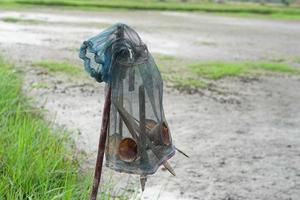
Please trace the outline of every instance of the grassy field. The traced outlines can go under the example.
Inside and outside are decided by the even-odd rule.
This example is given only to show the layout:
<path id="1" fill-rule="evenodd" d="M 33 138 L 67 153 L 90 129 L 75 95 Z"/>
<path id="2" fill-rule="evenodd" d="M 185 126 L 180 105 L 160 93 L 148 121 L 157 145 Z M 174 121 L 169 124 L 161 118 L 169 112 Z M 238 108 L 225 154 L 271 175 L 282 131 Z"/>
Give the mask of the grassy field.
<path id="1" fill-rule="evenodd" d="M 248 61 L 242 62 L 230 62 L 220 61 L 200 62 L 188 60 L 180 59 L 171 56 L 155 55 L 155 58 L 163 77 L 167 84 L 180 90 L 191 91 L 207 87 L 211 82 L 230 76 L 246 76 L 261 75 L 273 73 L 286 74 L 293 74 L 295 75 L 300 74 L 300 69 L 294 67 L 284 62 L 276 62 L 268 61 L 252 62 Z"/>
<path id="2" fill-rule="evenodd" d="M 59 131 L 53 131 L 50 124 L 42 120 L 41 115 L 41 111 L 31 108 L 27 99 L 21 94 L 21 86 L 22 84 L 20 76 L 8 65 L 0 59 L 0 130 L 0 200 L 6 200 L 31 199 L 40 200 L 65 199 L 63 200 L 74 199 L 86 199 L 89 192 L 89 187 L 91 183 L 91 178 L 79 172 L 79 167 L 78 163 L 74 157 L 75 151 L 68 144 L 66 134 Z"/>
<path id="3" fill-rule="evenodd" d="M 61 72 L 66 73 L 72 75 L 79 75 L 83 70 L 81 67 L 75 66 L 72 64 L 65 62 L 49 61 L 45 60 L 47 61 L 42 61 L 34 63 L 33 62 L 33 66 L 35 66 L 47 69 L 50 72 Z"/>
<path id="4" fill-rule="evenodd" d="M 296 74 L 300 73 L 300 70 L 292 67 L 287 64 L 282 63 L 262 62 L 234 62 L 230 63 L 222 62 L 209 62 L 207 63 L 200 63 L 192 64 L 188 66 L 192 72 L 196 73 L 199 76 L 210 79 L 218 79 L 222 78 L 226 76 L 235 76 L 246 75 L 252 73 L 259 72 L 265 72 L 263 73 L 270 72 L 285 73 Z"/>
<path id="5" fill-rule="evenodd" d="M 106 0 L 3 0 L 0 2 L 0 6 L 10 6 L 14 7 L 27 6 L 45 6 L 72 7 L 78 9 L 127 9 L 150 10 L 162 10 L 185 11 L 197 11 L 213 13 L 219 13 L 232 14 L 242 16 L 249 16 L 253 15 L 287 19 L 300 19 L 300 8 L 293 6 L 287 7 L 280 4 L 276 5 L 268 4 L 264 5 L 256 3 L 225 3 L 219 4 L 206 1 L 191 2 L 173 1 L 142 0 L 116 0 L 112 1 Z"/>

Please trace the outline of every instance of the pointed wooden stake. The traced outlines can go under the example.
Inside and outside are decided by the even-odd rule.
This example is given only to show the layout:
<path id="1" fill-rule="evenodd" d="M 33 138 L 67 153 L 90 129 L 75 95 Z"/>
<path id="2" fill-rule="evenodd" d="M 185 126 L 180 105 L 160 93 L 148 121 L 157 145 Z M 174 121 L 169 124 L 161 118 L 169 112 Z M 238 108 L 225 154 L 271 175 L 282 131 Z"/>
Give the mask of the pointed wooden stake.
<path id="1" fill-rule="evenodd" d="M 146 182 L 147 182 L 147 176 L 145 175 L 141 175 L 140 178 L 140 180 L 142 192 L 144 191 Z"/>
<path id="2" fill-rule="evenodd" d="M 183 155 L 188 158 L 189 158 L 189 156 L 181 150 L 176 147 L 175 148 L 176 150 Z"/>
<path id="3" fill-rule="evenodd" d="M 164 167 L 174 176 L 176 176 L 176 174 L 174 170 L 168 162 L 167 161 L 163 163 Z"/>

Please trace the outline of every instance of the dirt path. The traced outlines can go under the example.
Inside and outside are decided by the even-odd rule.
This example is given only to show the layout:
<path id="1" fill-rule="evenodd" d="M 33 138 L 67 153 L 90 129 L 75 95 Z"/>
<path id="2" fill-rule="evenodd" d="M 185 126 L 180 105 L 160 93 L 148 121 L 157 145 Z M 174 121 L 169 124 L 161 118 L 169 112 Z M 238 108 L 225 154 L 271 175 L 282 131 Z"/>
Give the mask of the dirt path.
<path id="1" fill-rule="evenodd" d="M 165 171 L 161 170 L 148 181 L 144 199 L 155 199 L 159 198 L 165 200 L 184 199 L 231 200 L 259 199 L 270 200 L 296 200 L 300 198 L 300 77 L 274 75 L 274 76 L 245 79 L 235 78 L 218 81 L 219 88 L 224 94 L 203 90 L 204 96 L 181 94 L 167 87 L 164 97 L 164 105 L 166 116 L 171 127 L 175 144 L 186 151 L 192 158 L 186 159 L 178 153 L 171 161 L 177 173 L 177 177 L 172 177 Z M 86 151 L 91 158 L 86 165 L 93 166 L 97 144 L 103 100 L 103 86 L 86 77 L 73 78 L 60 74 L 49 74 L 45 70 L 31 66 L 32 62 L 45 59 L 68 60 L 80 64 L 75 50 L 83 40 L 97 33 L 106 24 L 115 22 L 118 18 L 137 27 L 154 52 L 186 56 L 199 59 L 248 59 L 277 58 L 300 55 L 300 27 L 298 22 L 285 22 L 217 17 L 204 15 L 163 12 L 134 12 L 92 13 L 72 12 L 22 11 L 13 12 L 1 11 L 0 16 L 20 16 L 24 18 L 41 20 L 44 22 L 11 24 L 0 21 L 0 52 L 17 65 L 19 69 L 25 72 L 24 90 L 36 101 L 36 105 L 48 109 L 47 115 L 51 120 L 55 115 L 55 124 L 65 127 L 72 132 L 79 149 Z M 134 184 L 137 184 L 137 178 L 132 176 Z M 194 42 L 195 37 L 199 43 Z M 161 30 L 157 31 L 158 26 Z"/>

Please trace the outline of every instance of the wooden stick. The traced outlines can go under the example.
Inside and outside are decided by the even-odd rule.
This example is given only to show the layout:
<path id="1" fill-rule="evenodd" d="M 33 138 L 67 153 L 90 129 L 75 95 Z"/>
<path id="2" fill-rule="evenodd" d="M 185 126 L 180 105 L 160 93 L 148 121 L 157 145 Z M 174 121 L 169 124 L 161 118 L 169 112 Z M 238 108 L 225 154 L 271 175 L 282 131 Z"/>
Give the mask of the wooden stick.
<path id="1" fill-rule="evenodd" d="M 129 88 L 128 86 L 128 91 L 134 91 L 134 88 L 135 84 L 134 86 L 135 82 L 135 71 L 134 67 L 133 67 L 129 69 L 129 75 L 128 79 L 129 78 L 128 82 Z"/>
<path id="2" fill-rule="evenodd" d="M 148 156 L 146 150 L 146 127 L 146 119 L 145 96 L 145 92 L 144 87 L 142 84 L 139 88 L 139 112 L 140 124 L 139 122 L 140 128 L 139 136 L 140 142 L 140 150 L 141 156 L 140 165 L 142 169 L 143 163 L 143 162 L 146 163 L 148 162 Z M 147 180 L 147 176 L 145 175 L 141 175 L 140 178 L 140 182 L 142 190 L 143 191 L 144 191 L 146 182 Z"/>
<path id="3" fill-rule="evenodd" d="M 120 80 L 119 91 L 120 89 L 119 98 L 119 102 L 122 107 L 123 107 L 123 91 L 124 87 L 123 84 L 123 80 Z M 123 122 L 121 116 L 119 116 L 119 134 L 121 137 L 122 139 L 123 131 Z"/>
<path id="4" fill-rule="evenodd" d="M 139 113 L 140 121 L 139 125 L 140 127 L 139 138 L 140 146 L 142 147 L 140 150 L 142 159 L 141 160 L 141 161 L 146 162 L 147 158 L 146 149 L 145 151 L 146 143 L 146 123 L 146 116 L 145 99 L 145 94 L 144 87 L 142 84 L 139 88 Z"/>
<path id="5" fill-rule="evenodd" d="M 183 155 L 188 158 L 189 158 L 189 156 L 181 150 L 176 147 L 175 148 L 176 150 Z"/>
<path id="6" fill-rule="evenodd" d="M 137 141 L 138 141 L 138 136 L 135 132 L 136 129 L 139 129 L 137 124 L 131 119 L 131 115 L 121 106 L 116 101 L 112 100 L 113 105 L 116 107 L 126 126 L 133 138 Z M 138 127 L 133 127 L 136 126 Z"/>
<path id="7" fill-rule="evenodd" d="M 142 192 L 145 190 L 145 185 L 147 181 L 147 176 L 145 175 L 140 175 L 140 181 Z"/>
<path id="8" fill-rule="evenodd" d="M 93 183 L 92 190 L 90 196 L 90 200 L 96 200 L 99 186 L 101 178 L 103 161 L 104 156 L 106 139 L 107 135 L 107 130 L 109 122 L 110 115 L 111 95 L 111 88 L 110 85 L 106 95 L 103 112 L 102 117 L 102 124 L 99 141 L 97 158 L 95 170 Z"/>

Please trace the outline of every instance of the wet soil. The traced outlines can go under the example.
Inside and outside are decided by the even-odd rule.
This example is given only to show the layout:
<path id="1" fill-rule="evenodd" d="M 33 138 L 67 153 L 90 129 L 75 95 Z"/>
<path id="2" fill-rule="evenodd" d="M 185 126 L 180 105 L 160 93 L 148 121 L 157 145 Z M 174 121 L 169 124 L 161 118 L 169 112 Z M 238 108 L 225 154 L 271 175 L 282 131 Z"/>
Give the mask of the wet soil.
<path id="1" fill-rule="evenodd" d="M 204 89 L 198 94 L 188 95 L 171 88 L 165 88 L 164 99 L 164 107 L 175 145 L 185 151 L 191 157 L 187 159 L 178 153 L 170 161 L 178 175 L 174 178 L 165 170 L 159 169 L 157 173 L 149 178 L 143 199 L 170 199 L 245 200 L 260 199 L 265 200 L 300 199 L 300 76 L 274 74 L 267 76 L 240 78 L 226 78 L 217 82 L 217 90 Z M 222 60 L 240 60 L 249 59 L 253 60 L 291 57 L 300 55 L 300 22 L 288 22 L 252 19 L 243 19 L 196 14 L 169 12 L 92 12 L 36 10 L 16 11 L 7 11 L 1 10 L 0 18 L 12 16 L 43 21 L 36 23 L 7 23 L 0 20 L 0 52 L 24 74 L 24 92 L 32 98 L 35 106 L 46 109 L 45 115 L 47 119 L 68 130 L 75 141 L 79 151 L 86 151 L 87 157 L 84 166 L 87 170 L 92 169 L 95 161 L 104 97 L 104 87 L 84 75 L 76 77 L 58 73 L 53 74 L 44 69 L 32 66 L 33 62 L 43 60 L 58 60 L 81 64 L 76 51 L 82 41 L 96 34 L 107 25 L 118 21 L 122 21 L 134 26 L 141 34 L 152 52 L 203 60 L 217 59 Z M 121 186 L 129 182 L 138 186 L 138 177 L 123 175 L 121 179 L 119 173 L 113 173 Z M 113 172 L 105 168 L 106 177 Z"/>

